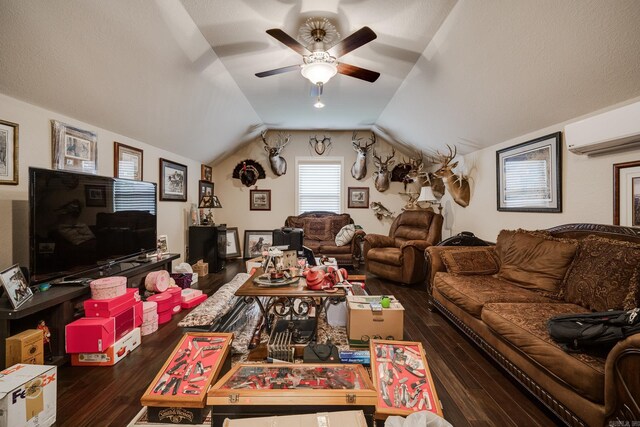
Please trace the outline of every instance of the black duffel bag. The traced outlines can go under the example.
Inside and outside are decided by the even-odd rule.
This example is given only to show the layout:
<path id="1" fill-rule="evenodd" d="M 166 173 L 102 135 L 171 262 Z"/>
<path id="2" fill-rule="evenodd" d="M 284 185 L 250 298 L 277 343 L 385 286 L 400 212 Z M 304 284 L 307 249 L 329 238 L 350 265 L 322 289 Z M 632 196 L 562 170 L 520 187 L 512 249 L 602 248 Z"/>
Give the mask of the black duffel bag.
<path id="1" fill-rule="evenodd" d="M 640 307 L 627 311 L 617 311 L 597 312 L 585 314 L 571 314 L 552 317 L 547 323 L 547 328 L 552 339 L 556 342 L 567 352 L 596 352 L 600 353 L 608 351 L 619 341 L 629 336 L 640 332 Z"/>

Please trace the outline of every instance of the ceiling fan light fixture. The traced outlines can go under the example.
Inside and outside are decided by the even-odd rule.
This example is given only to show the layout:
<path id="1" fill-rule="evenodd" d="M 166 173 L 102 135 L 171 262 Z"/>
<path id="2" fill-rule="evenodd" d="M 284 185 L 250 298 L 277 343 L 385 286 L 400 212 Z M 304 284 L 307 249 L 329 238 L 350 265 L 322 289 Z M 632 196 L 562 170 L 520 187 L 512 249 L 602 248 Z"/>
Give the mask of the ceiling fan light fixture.
<path id="1" fill-rule="evenodd" d="M 312 62 L 306 64 L 302 66 L 301 73 L 304 77 L 308 79 L 311 83 L 316 84 L 326 84 L 331 78 L 337 74 L 337 67 L 336 63 L 320 62 Z"/>

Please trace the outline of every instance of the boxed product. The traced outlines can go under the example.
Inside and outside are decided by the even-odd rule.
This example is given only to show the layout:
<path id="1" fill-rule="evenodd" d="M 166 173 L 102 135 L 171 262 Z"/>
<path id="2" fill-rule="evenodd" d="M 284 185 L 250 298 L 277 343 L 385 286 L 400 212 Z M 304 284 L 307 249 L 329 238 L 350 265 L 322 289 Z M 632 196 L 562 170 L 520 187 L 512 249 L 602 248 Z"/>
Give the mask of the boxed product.
<path id="1" fill-rule="evenodd" d="M 66 325 L 65 330 L 66 341 L 65 342 L 65 349 L 67 353 L 83 353 L 100 352 L 104 351 L 115 342 L 115 318 L 88 318 L 84 317 Z"/>
<path id="2" fill-rule="evenodd" d="M 225 419 L 223 427 L 288 427 L 311 426 L 331 426 L 338 425 L 342 427 L 366 427 L 367 423 L 363 411 L 351 411 L 325 412 L 312 414 L 264 417 L 258 418 L 233 419 Z"/>
<path id="3" fill-rule="evenodd" d="M 141 341 L 141 328 L 136 328 L 117 341 L 104 352 L 92 353 L 75 353 L 71 355 L 71 362 L 72 366 L 113 366 L 125 357 L 140 345 Z"/>
<path id="4" fill-rule="evenodd" d="M 56 366 L 20 364 L 16 364 L 0 372 L 0 427 L 45 427 L 53 425 L 56 420 L 57 378 L 57 370 Z"/>
<path id="5" fill-rule="evenodd" d="M 370 365 L 370 354 L 369 350 L 343 350 L 339 352 L 339 355 L 341 363 L 353 363 L 357 364 Z"/>
<path id="6" fill-rule="evenodd" d="M 125 294 L 114 298 L 101 300 L 89 299 L 84 301 L 85 317 L 111 317 L 115 314 L 121 312 L 127 308 L 131 307 L 140 300 L 139 290 L 136 288 L 127 288 L 126 293 Z"/>
<path id="7" fill-rule="evenodd" d="M 251 274 L 251 270 L 255 268 L 260 268 L 262 264 L 263 260 L 262 256 L 257 257 L 246 260 L 245 262 L 246 270 L 247 273 Z"/>
<path id="8" fill-rule="evenodd" d="M 197 263 L 192 265 L 193 271 L 196 273 L 201 277 L 207 276 L 209 272 L 209 267 L 208 263 L 203 262 L 203 260 L 199 260 Z"/>
<path id="9" fill-rule="evenodd" d="M 381 308 L 379 304 L 381 300 L 381 296 L 359 296 L 349 295 L 347 298 L 347 334 L 350 346 L 361 347 L 368 347 L 370 340 L 376 338 L 400 340 L 403 336 L 404 307 L 392 296 L 388 296 L 391 300 L 389 308 Z"/>
<path id="10" fill-rule="evenodd" d="M 6 365 L 11 366 L 17 363 L 36 364 L 44 364 L 43 349 L 43 331 L 38 329 L 29 329 L 6 339 Z"/>

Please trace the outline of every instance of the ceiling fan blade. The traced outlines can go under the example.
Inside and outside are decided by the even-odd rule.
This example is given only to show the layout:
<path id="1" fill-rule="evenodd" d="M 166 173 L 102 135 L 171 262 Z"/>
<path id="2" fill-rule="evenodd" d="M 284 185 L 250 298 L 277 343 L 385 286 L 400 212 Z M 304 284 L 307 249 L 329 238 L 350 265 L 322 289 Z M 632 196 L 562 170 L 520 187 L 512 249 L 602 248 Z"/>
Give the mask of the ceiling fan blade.
<path id="1" fill-rule="evenodd" d="M 353 77 L 373 83 L 377 80 L 380 75 L 380 73 L 359 67 L 352 65 L 343 63 L 339 63 L 337 67 L 338 73 L 349 76 Z"/>
<path id="2" fill-rule="evenodd" d="M 301 55 L 307 55 L 311 53 L 308 49 L 286 33 L 283 30 L 275 28 L 276 29 L 272 29 L 266 30 L 267 34 L 268 34 L 287 46 Z"/>
<path id="3" fill-rule="evenodd" d="M 255 74 L 256 76 L 261 78 L 284 73 L 298 70 L 300 69 L 300 65 L 290 65 L 292 66 L 283 67 L 266 71 L 260 72 Z"/>
<path id="4" fill-rule="evenodd" d="M 376 33 L 368 27 L 365 26 L 339 42 L 328 50 L 328 53 L 332 56 L 338 58 L 368 43 L 377 38 Z"/>

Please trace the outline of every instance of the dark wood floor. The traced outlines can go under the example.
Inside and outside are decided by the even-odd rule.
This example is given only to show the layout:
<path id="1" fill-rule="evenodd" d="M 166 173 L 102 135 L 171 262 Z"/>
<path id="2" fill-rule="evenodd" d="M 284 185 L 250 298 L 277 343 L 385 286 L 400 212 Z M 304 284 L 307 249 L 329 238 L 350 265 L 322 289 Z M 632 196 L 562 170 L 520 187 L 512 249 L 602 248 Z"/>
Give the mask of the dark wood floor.
<path id="1" fill-rule="evenodd" d="M 391 294 L 400 300 L 405 308 L 405 339 L 423 342 L 428 361 L 443 408 L 444 416 L 453 426 L 548 426 L 557 424 L 556 420 L 548 415 L 496 367 L 454 327 L 440 315 L 428 311 L 426 294 L 420 286 L 411 288 L 398 286 L 369 276 L 366 283 L 370 294 Z M 59 369 L 57 426 L 125 426 L 141 409 L 139 399 L 159 370 L 181 336 L 181 331 L 176 324 L 187 314 L 183 312 L 173 318 L 171 322 L 161 326 L 158 332 L 143 338 L 143 345 L 114 367 L 79 368 L 67 365 Z M 241 259 L 230 263 L 222 273 L 210 275 L 201 282 L 205 292 L 210 293 L 245 269 Z"/>

